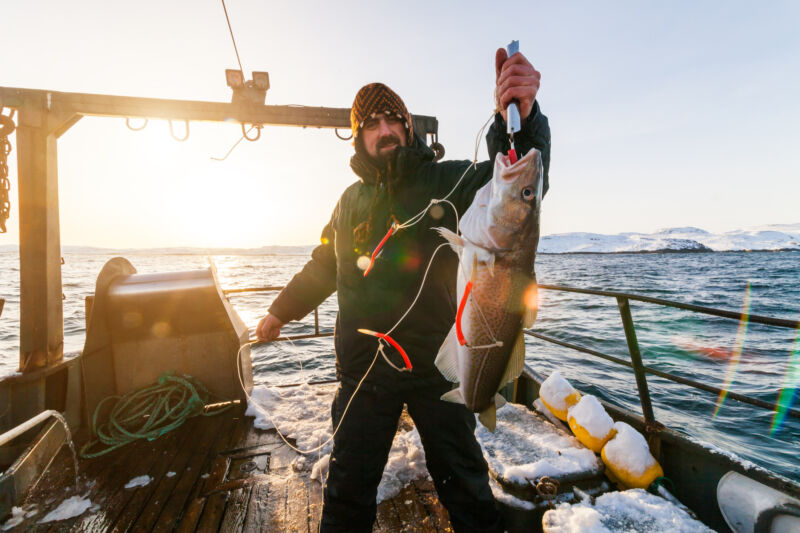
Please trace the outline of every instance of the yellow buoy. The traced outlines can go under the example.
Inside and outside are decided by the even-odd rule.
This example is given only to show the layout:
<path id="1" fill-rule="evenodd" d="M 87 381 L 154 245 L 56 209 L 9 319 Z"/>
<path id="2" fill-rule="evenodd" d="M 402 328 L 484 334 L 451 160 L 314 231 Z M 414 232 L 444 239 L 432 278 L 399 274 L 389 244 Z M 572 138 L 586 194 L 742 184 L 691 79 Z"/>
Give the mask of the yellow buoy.
<path id="1" fill-rule="evenodd" d="M 586 395 L 581 398 L 579 402 L 568 410 L 568 423 L 573 433 L 580 442 L 596 453 L 600 452 L 605 444 L 613 435 L 613 421 L 596 398 L 590 395 Z"/>
<path id="2" fill-rule="evenodd" d="M 567 421 L 569 408 L 578 403 L 581 398 L 580 393 L 566 380 L 562 377 L 558 371 L 555 371 L 543 382 L 540 388 L 540 398 L 545 407 L 549 410 L 559 419 L 563 421 Z"/>
<path id="3" fill-rule="evenodd" d="M 607 468 L 610 477 L 628 488 L 639 488 L 646 489 L 655 479 L 664 475 L 662 467 L 650 453 L 646 440 L 641 434 L 629 425 L 623 422 L 616 422 L 614 426 L 614 437 L 602 448 L 601 457 Z"/>

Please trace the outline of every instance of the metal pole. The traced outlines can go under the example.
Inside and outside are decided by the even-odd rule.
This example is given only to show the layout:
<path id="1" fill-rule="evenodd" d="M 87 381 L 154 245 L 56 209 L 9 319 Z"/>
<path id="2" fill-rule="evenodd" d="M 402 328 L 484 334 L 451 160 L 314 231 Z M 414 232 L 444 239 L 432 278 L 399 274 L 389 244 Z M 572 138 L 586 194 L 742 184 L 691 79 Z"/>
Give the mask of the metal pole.
<path id="1" fill-rule="evenodd" d="M 633 368 L 635 374 L 643 415 L 647 424 L 655 423 L 655 419 L 651 403 L 644 367 L 642 361 L 628 299 L 623 297 L 617 297 L 618 304 Z"/>
<path id="2" fill-rule="evenodd" d="M 319 322 L 318 307 L 315 307 L 314 312 L 314 319 L 315 335 L 319 335 Z"/>

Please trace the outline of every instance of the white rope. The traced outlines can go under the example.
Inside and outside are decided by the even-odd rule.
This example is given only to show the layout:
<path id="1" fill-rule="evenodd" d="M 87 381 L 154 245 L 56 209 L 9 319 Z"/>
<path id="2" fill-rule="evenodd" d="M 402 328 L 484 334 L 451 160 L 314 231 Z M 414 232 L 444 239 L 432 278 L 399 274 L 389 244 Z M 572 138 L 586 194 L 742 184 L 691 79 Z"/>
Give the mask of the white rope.
<path id="1" fill-rule="evenodd" d="M 391 363 L 383 352 L 383 342 L 379 338 L 378 347 L 372 361 L 353 392 L 348 401 L 337 425 L 330 437 L 323 443 L 314 448 L 307 450 L 301 450 L 290 443 L 280 431 L 266 409 L 262 409 L 278 435 L 288 447 L 300 454 L 306 455 L 320 450 L 333 440 L 343 422 L 353 400 L 378 359 L 380 353 L 390 365 L 399 371 L 404 370 Z M 447 203 L 454 209 L 456 220 L 456 234 L 460 233 L 458 212 L 454 204 L 448 200 L 459 186 L 471 168 L 476 168 L 480 139 L 484 131 L 494 116 L 494 112 L 480 129 L 476 137 L 474 156 L 472 162 L 464 171 L 458 180 L 445 197 L 438 199 L 432 199 L 424 209 L 403 223 L 397 226 L 397 230 L 413 226 L 423 219 L 429 208 L 440 203 Z M 403 321 L 417 302 L 420 296 L 435 256 L 442 247 L 450 245 L 442 242 L 434 251 L 428 263 L 417 293 L 414 299 L 405 312 L 385 335 L 390 335 Z M 251 395 L 247 393 L 241 374 L 240 355 L 244 347 L 259 343 L 259 341 L 251 341 L 241 346 L 238 351 L 236 357 L 237 374 L 243 390 L 249 402 Z M 476 301 L 475 306 L 481 311 Z M 301 369 L 302 373 L 302 359 L 300 359 Z M 494 336 L 490 329 L 490 336 Z"/>

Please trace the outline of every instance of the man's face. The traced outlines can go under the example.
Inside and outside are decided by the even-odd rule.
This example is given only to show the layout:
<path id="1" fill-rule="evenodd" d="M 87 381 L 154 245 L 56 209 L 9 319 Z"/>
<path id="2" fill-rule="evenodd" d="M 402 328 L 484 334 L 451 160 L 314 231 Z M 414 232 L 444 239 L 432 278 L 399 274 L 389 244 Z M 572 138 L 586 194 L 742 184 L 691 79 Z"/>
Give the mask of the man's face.
<path id="1" fill-rule="evenodd" d="M 394 114 L 376 113 L 374 117 L 366 118 L 361 129 L 361 134 L 365 149 L 372 158 L 381 163 L 386 163 L 398 146 L 406 146 L 407 134 L 403 120 Z"/>

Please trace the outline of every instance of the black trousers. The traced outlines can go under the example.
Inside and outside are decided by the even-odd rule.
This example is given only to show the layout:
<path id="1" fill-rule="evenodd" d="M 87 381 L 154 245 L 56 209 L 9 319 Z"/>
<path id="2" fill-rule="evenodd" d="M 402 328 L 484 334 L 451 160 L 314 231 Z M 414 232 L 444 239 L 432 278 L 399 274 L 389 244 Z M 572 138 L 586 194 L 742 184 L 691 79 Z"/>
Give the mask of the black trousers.
<path id="1" fill-rule="evenodd" d="M 418 429 L 425 452 L 427 468 L 432 477 L 440 500 L 449 512 L 451 523 L 456 532 L 502 532 L 501 519 L 488 483 L 488 467 L 474 435 L 475 417 L 466 407 L 438 399 L 450 388 L 438 386 L 399 393 L 378 392 L 362 388 L 356 394 L 335 437 L 325 491 L 321 528 L 322 533 L 346 532 L 371 532 L 376 515 L 376 494 L 404 404 Z M 337 426 L 355 389 L 353 385 L 341 383 L 332 404 L 333 428 Z"/>

